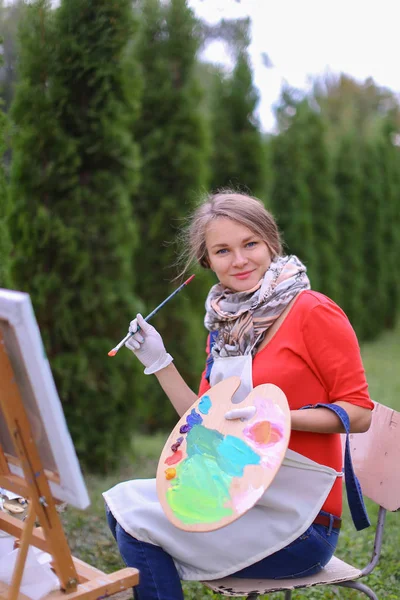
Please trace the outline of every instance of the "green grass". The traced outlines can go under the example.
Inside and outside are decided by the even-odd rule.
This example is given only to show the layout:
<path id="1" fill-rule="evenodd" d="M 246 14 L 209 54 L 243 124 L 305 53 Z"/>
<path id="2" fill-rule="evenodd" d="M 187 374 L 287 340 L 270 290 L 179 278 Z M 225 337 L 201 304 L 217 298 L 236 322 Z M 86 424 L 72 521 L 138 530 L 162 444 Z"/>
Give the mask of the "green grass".
<path id="1" fill-rule="evenodd" d="M 124 566 L 120 558 L 114 541 L 106 525 L 101 493 L 118 482 L 133 478 L 154 477 L 159 456 L 169 432 L 150 436 L 135 435 L 132 444 L 132 459 L 130 464 L 124 464 L 115 475 L 104 478 L 91 475 L 84 475 L 93 504 L 85 511 L 79 511 L 70 507 L 61 515 L 73 554 L 105 572 L 111 572 Z M 362 345 L 362 354 L 372 398 L 395 409 L 400 411 L 400 329 L 393 332 L 386 332 L 378 341 Z M 398 600 L 400 596 L 400 571 L 399 567 L 400 553 L 400 514 L 388 513 L 382 555 L 378 566 L 370 576 L 362 580 L 373 588 L 379 599 Z M 336 555 L 357 567 L 362 568 L 369 562 L 373 548 L 374 527 L 361 532 L 355 531 L 344 500 L 344 526 L 342 530 Z M 323 587 L 297 591 L 293 594 L 294 598 L 308 598 L 312 600 L 341 599 L 361 599 L 367 596 L 353 590 L 336 587 Z M 184 583 L 185 600 L 222 599 L 198 583 Z M 367 507 L 373 526 L 376 522 L 377 506 L 367 500 Z M 282 594 L 273 594 L 267 597 L 271 600 L 282 599 Z"/>

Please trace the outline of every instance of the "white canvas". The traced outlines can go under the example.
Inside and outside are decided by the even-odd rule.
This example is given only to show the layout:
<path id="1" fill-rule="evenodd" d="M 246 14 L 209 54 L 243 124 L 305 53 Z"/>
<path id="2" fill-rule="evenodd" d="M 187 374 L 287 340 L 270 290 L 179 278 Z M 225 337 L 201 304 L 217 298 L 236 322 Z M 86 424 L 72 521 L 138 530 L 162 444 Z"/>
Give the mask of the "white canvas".
<path id="1" fill-rule="evenodd" d="M 12 364 L 27 415 L 35 438 L 44 468 L 57 473 L 60 479 L 60 483 L 48 480 L 54 498 L 84 510 L 90 503 L 88 495 L 71 437 L 67 427 L 61 403 L 55 385 L 34 313 L 29 295 L 21 292 L 0 289 L 0 326 L 3 330 L 8 355 Z M 12 447 L 12 443 L 5 424 L 0 421 L 0 438 L 1 444 L 7 453 Z M 14 474 L 23 476 L 22 469 L 9 462 L 9 468 Z"/>

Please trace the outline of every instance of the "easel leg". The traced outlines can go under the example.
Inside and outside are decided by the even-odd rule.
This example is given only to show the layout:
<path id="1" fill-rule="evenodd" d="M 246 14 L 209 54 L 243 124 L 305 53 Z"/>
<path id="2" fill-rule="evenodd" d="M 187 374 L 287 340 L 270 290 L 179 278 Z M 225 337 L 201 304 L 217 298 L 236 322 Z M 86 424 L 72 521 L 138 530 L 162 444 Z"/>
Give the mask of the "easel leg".
<path id="1" fill-rule="evenodd" d="M 21 538 L 18 555 L 13 574 L 9 592 L 8 600 L 17 600 L 23 575 L 24 568 L 27 556 L 31 536 L 35 521 L 35 513 L 33 503 L 30 501 L 27 517 L 24 523 L 24 527 Z"/>

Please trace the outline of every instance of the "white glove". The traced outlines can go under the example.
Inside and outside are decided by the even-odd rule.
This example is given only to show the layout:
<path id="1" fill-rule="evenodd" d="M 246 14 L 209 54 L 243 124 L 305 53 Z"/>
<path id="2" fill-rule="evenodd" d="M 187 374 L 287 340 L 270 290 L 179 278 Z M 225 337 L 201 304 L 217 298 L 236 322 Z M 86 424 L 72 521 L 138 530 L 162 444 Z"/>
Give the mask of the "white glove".
<path id="1" fill-rule="evenodd" d="M 154 327 L 148 324 L 144 319 L 141 314 L 138 314 L 136 319 L 132 320 L 129 327 L 129 332 L 134 333 L 124 345 L 131 350 L 145 367 L 144 374 L 152 374 L 168 366 L 174 359 L 167 353 L 161 336 Z M 141 331 L 137 331 L 139 325 Z"/>

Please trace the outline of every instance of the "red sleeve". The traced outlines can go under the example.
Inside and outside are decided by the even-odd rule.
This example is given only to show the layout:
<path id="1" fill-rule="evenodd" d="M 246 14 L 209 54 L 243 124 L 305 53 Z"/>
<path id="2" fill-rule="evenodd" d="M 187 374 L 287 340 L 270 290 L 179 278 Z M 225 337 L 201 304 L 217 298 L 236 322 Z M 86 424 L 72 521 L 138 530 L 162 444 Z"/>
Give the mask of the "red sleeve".
<path id="1" fill-rule="evenodd" d="M 333 302 L 319 304 L 312 308 L 303 325 L 303 334 L 306 347 L 314 369 L 328 393 L 330 402 L 342 400 L 366 408 L 373 409 L 373 404 L 369 396 L 365 372 L 362 362 L 358 341 L 355 333 L 345 313 Z"/>
<path id="2" fill-rule="evenodd" d="M 199 397 L 200 397 L 206 392 L 210 389 L 210 385 L 205 376 L 206 374 L 206 368 L 205 368 L 202 374 L 199 387 L 198 396 Z M 208 334 L 207 338 L 206 349 L 206 353 L 208 357 L 210 350 L 210 337 Z"/>

